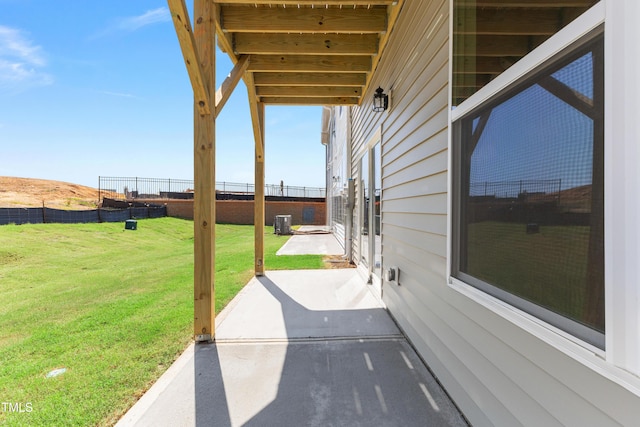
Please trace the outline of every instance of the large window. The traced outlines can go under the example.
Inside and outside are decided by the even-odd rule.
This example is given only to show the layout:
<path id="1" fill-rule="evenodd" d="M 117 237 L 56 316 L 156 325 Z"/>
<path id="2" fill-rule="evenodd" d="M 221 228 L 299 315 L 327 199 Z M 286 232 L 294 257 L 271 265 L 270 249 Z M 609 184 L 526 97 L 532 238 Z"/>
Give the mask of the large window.
<path id="1" fill-rule="evenodd" d="M 587 36 L 503 91 L 454 122 L 454 205 L 453 276 L 600 348 L 604 348 L 604 218 L 603 113 L 604 59 L 602 30 Z"/>

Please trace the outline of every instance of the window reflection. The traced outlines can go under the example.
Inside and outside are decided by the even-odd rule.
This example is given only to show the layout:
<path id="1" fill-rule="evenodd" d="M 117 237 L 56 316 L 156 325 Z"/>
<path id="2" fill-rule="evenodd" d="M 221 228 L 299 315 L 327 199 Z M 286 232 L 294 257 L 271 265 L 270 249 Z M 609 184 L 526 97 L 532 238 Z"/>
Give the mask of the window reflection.
<path id="1" fill-rule="evenodd" d="M 589 8 L 599 0 L 577 0 L 570 2 L 557 2 L 556 6 L 548 2 L 527 2 L 520 5 L 515 2 L 478 2 L 474 0 L 455 0 L 453 12 L 454 21 L 453 36 L 453 78 L 452 105 L 458 105 L 579 16 Z"/>
<path id="2" fill-rule="evenodd" d="M 537 76 L 494 103 L 480 108 L 477 113 L 461 122 L 461 184 L 458 270 L 462 278 L 527 311 L 534 305 L 569 319 L 596 331 L 604 333 L 604 248 L 603 205 L 604 201 L 603 154 L 603 49 L 601 36 L 578 51 L 570 53 L 557 67 Z M 534 308 L 535 314 L 561 327 L 552 316 L 541 315 Z M 509 295 L 513 295 L 530 305 L 510 299 Z"/>

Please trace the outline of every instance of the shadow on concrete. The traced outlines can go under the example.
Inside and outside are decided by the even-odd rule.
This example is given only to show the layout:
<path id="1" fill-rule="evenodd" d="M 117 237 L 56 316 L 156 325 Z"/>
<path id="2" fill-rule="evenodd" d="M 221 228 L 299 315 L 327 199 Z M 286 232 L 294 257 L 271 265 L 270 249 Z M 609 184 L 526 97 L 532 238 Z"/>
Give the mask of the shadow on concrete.
<path id="1" fill-rule="evenodd" d="M 127 414 L 118 422 L 118 426 L 247 426 L 251 427 L 278 426 L 467 426 L 463 418 L 418 357 L 386 312 L 369 292 L 357 273 L 351 270 L 268 272 L 267 276 L 252 280 L 218 320 L 215 343 L 191 345 Z"/>
<path id="2" fill-rule="evenodd" d="M 231 422 L 218 350 L 216 343 L 206 344 L 200 343 L 195 345 L 194 354 L 194 374 L 195 426 L 231 426 Z"/>
<path id="3" fill-rule="evenodd" d="M 292 341 L 273 345 L 286 346 L 286 353 L 277 385 L 277 396 L 242 425 L 253 427 L 279 426 L 463 426 L 467 424 L 405 340 L 396 336 L 348 338 L 344 339 L 323 337 L 322 328 L 329 318 L 336 316 L 336 311 L 312 311 L 299 304 L 266 276 L 258 280 L 281 305 L 287 332 Z M 356 310 L 343 310 L 339 317 L 354 322 L 366 322 L 383 308 Z M 300 337 L 301 330 L 306 330 L 309 339 L 305 340 Z M 301 321 L 305 328 L 301 329 Z"/>

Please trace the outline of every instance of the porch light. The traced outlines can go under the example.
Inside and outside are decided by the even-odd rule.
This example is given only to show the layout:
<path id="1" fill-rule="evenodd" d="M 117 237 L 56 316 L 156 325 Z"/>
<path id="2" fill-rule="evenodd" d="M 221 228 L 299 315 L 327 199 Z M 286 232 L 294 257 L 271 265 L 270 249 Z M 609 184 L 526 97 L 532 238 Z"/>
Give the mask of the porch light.
<path id="1" fill-rule="evenodd" d="M 383 94 L 384 90 L 379 86 L 375 91 L 373 98 L 373 112 L 381 112 L 387 110 L 388 106 L 388 95 L 384 93 Z"/>

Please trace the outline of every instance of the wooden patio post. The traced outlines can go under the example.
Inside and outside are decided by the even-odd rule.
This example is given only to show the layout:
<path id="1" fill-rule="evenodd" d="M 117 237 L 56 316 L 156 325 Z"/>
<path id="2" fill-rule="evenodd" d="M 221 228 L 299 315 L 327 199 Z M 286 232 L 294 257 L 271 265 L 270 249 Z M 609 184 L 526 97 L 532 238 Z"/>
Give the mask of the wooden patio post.
<path id="1" fill-rule="evenodd" d="M 264 196 L 265 190 L 264 162 L 265 134 L 264 118 L 265 110 L 264 103 L 258 102 L 257 106 L 258 126 L 260 127 L 259 138 L 256 138 L 255 157 L 255 169 L 254 208 L 254 217 L 255 269 L 255 275 L 260 276 L 264 275 L 264 235 L 265 213 L 265 200 Z"/>
<path id="2" fill-rule="evenodd" d="M 215 251 L 215 114 L 201 114 L 199 102 L 196 97 L 194 108 L 194 304 L 194 328 L 195 340 L 199 342 L 211 341 L 215 333 L 215 304 L 214 281 Z M 202 72 L 203 82 L 209 100 L 215 100 L 215 5 L 210 0 L 194 0 L 194 38 Z"/>

